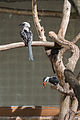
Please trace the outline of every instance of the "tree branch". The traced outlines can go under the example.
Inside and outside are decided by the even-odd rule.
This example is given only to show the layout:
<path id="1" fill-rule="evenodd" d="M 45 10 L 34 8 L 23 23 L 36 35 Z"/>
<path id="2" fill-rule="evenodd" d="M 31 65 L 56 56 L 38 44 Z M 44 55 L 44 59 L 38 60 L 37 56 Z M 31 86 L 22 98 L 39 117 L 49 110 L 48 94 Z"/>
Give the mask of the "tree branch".
<path id="1" fill-rule="evenodd" d="M 58 33 L 59 37 L 61 36 L 63 39 L 65 36 L 68 25 L 70 16 L 71 6 L 71 5 L 68 0 L 64 0 L 63 13 L 63 17 L 61 25 Z"/>
<path id="2" fill-rule="evenodd" d="M 60 93 L 72 96 L 76 96 L 75 95 L 72 89 L 70 90 L 66 90 L 68 89 L 64 88 L 59 84 L 58 84 L 54 86 L 51 86 L 51 89 L 55 89 L 59 91 Z"/>
<path id="3" fill-rule="evenodd" d="M 70 69 L 71 71 L 74 71 L 76 64 L 80 56 L 79 54 L 80 54 L 79 49 L 74 43 L 66 40 L 64 38 L 59 38 L 58 35 L 55 34 L 55 33 L 51 31 L 49 32 L 49 35 L 51 38 L 53 38 L 54 41 L 57 42 L 59 45 L 61 45 L 62 47 L 64 47 L 65 50 L 67 50 L 70 49 L 71 52 L 72 52 L 72 56 L 68 59 L 68 63 L 66 64 L 66 68 Z M 61 54 L 61 56 L 64 54 Z M 58 57 L 60 59 L 61 57 Z M 67 49 L 66 49 L 67 48 Z M 58 61 L 58 60 L 57 60 Z M 62 60 L 61 60 L 62 61 Z M 58 62 L 57 63 L 58 63 Z"/>
<path id="4" fill-rule="evenodd" d="M 63 17 L 59 32 L 58 31 L 58 35 L 55 34 L 57 33 L 51 32 L 53 31 L 49 32 L 49 35 L 55 42 L 57 44 L 62 47 L 61 48 L 58 52 L 57 55 L 54 50 L 56 49 L 57 51 L 57 48 L 55 48 L 55 45 L 53 49 L 46 50 L 47 55 L 49 58 L 56 73 L 57 74 L 60 81 L 60 85 L 64 87 L 63 88 L 59 86 L 56 87 L 57 90 L 63 93 L 67 93 L 67 95 L 68 96 L 64 97 L 64 100 L 61 106 L 60 114 L 59 116 L 59 120 L 69 120 L 69 116 L 70 118 L 70 120 L 74 117 L 75 114 L 72 112 L 71 118 L 70 115 L 71 106 L 73 111 L 76 111 L 78 106 L 77 104 L 78 104 L 76 100 L 75 101 L 75 104 L 70 104 L 73 103 L 74 103 L 74 101 L 71 99 L 70 94 L 71 91 L 70 90 L 69 84 L 66 84 L 65 81 L 64 70 L 67 68 L 71 70 L 72 71 L 74 71 L 76 64 L 79 58 L 79 48 L 72 42 L 68 42 L 70 41 L 65 40 L 65 36 L 67 29 L 69 21 L 70 15 L 71 6 L 68 0 L 64 0 L 63 15 Z M 39 36 L 40 40 L 45 41 L 46 41 L 46 38 L 44 34 L 44 30 L 41 26 L 39 22 L 37 8 L 37 4 L 36 0 L 32 0 L 33 2 L 32 7 L 33 5 L 33 17 L 36 28 Z M 63 62 L 63 57 L 64 53 L 68 50 L 70 50 L 72 54 L 72 56 L 68 59 L 68 63 L 66 64 L 66 68 Z M 65 86 L 66 88 L 64 91 Z"/>
<path id="5" fill-rule="evenodd" d="M 50 30 L 49 35 L 56 43 L 57 43 L 63 47 L 67 47 L 69 49 L 71 47 L 71 43 L 63 38 L 60 38 L 55 32 L 51 31 Z"/>
<path id="6" fill-rule="evenodd" d="M 80 39 L 80 32 L 73 40 L 72 42 L 75 43 Z"/>
<path id="7" fill-rule="evenodd" d="M 68 64 L 67 62 L 66 67 L 72 71 L 74 71 L 76 64 L 79 58 L 79 49 L 75 44 L 64 39 L 68 25 L 69 21 L 70 15 L 71 6 L 68 0 L 64 0 L 63 15 L 63 17 L 60 29 L 57 36 L 55 33 L 51 31 L 50 33 L 49 31 L 49 35 L 52 39 L 53 38 L 54 41 L 62 47 L 64 47 L 64 48 L 60 50 L 57 56 L 57 58 L 54 64 L 55 66 L 56 72 L 60 80 L 61 85 L 63 85 L 63 88 L 65 84 L 63 84 L 64 82 L 64 71 L 65 67 L 63 63 L 63 60 L 62 59 L 65 52 L 70 49 L 71 53 L 72 51 L 72 55 L 68 60 Z M 59 117 L 59 120 L 67 120 L 69 119 L 69 115 L 70 116 L 70 120 L 72 120 L 75 114 L 74 110 L 75 111 L 77 111 L 78 105 L 77 99 L 75 100 L 75 104 L 73 104 L 71 105 L 72 107 L 72 111 L 74 112 L 71 112 L 71 116 L 69 112 L 70 111 L 71 111 L 69 104 L 70 105 L 70 100 L 71 102 L 70 96 L 66 96 L 64 100 L 62 106 L 61 104 L 61 109 Z M 69 84 L 67 87 L 67 90 L 69 90 Z M 73 99 L 72 102 L 73 103 L 74 103 Z"/>
<path id="8" fill-rule="evenodd" d="M 50 31 L 49 34 L 49 36 L 55 40 L 55 42 L 56 42 L 60 45 L 64 47 L 64 48 L 60 50 L 57 56 L 57 60 L 54 64 L 55 69 L 56 67 L 56 72 L 59 77 L 61 83 L 64 87 L 64 72 L 65 66 L 64 66 L 62 58 L 63 58 L 63 54 L 65 53 L 68 48 L 69 50 L 68 41 L 65 41 L 64 39 L 68 25 L 69 21 L 70 15 L 71 6 L 68 0 L 64 0 L 63 12 L 63 16 L 61 24 L 60 29 L 58 33 L 58 34 L 57 36 L 54 32 Z"/>
<path id="9" fill-rule="evenodd" d="M 37 6 L 37 0 L 32 0 L 32 7 L 33 17 L 36 29 L 38 33 L 40 41 L 41 40 L 42 41 L 46 41 L 46 36 L 44 34 L 44 28 L 40 25 L 40 21 L 38 17 Z"/>
<path id="10" fill-rule="evenodd" d="M 4 45 L 0 45 L 0 51 L 7 50 L 20 47 L 25 47 L 25 43 L 23 42 L 16 42 L 18 43 L 13 43 Z M 32 46 L 39 46 L 52 47 L 54 46 L 54 42 L 49 42 L 37 41 L 33 41 L 32 44 Z"/>

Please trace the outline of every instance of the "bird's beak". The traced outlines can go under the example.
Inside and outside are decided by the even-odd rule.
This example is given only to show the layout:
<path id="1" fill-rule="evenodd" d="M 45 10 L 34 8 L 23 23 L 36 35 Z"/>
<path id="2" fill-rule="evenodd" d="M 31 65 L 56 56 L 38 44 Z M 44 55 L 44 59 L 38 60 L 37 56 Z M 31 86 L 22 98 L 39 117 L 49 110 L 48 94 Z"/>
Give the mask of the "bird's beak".
<path id="1" fill-rule="evenodd" d="M 43 82 L 43 89 L 46 85 L 46 82 Z"/>
<path id="2" fill-rule="evenodd" d="M 23 24 L 19 24 L 20 25 L 17 25 L 21 27 L 25 25 Z"/>

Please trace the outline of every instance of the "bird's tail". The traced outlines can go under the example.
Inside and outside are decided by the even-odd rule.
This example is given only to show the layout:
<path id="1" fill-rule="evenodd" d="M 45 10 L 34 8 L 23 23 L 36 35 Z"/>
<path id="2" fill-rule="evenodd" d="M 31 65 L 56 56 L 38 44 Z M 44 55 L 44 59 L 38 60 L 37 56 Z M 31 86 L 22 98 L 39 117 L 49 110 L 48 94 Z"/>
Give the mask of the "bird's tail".
<path id="1" fill-rule="evenodd" d="M 31 43 L 29 41 L 28 44 L 28 50 L 29 60 L 33 61 L 33 56 Z"/>

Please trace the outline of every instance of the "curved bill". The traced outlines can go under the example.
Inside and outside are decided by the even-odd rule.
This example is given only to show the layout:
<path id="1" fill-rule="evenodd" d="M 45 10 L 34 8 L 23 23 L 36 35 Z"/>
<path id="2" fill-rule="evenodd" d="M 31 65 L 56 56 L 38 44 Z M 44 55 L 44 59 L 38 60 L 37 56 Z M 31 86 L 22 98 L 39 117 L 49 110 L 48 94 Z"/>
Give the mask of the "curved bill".
<path id="1" fill-rule="evenodd" d="M 21 27 L 25 25 L 23 24 L 19 24 L 20 25 L 17 25 Z"/>

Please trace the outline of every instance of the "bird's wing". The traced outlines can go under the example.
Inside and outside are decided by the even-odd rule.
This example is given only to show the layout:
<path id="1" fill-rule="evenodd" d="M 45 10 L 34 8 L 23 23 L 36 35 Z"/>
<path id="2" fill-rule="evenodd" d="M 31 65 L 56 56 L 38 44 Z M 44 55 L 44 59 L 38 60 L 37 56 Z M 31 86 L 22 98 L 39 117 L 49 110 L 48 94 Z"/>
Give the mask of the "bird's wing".
<path id="1" fill-rule="evenodd" d="M 21 32 L 20 30 L 20 34 L 23 39 L 23 40 L 27 40 L 28 39 L 27 34 L 23 29 Z"/>
<path id="2" fill-rule="evenodd" d="M 33 33 L 30 31 L 25 34 L 27 34 L 27 38 L 28 42 L 30 42 L 32 45 L 33 37 Z"/>
<path id="3" fill-rule="evenodd" d="M 64 71 L 65 81 L 68 82 L 73 89 L 78 100 L 79 104 L 79 109 L 80 107 L 80 86 L 79 82 L 76 78 L 73 72 L 68 69 L 65 69 Z"/>
<path id="4" fill-rule="evenodd" d="M 59 82 L 59 78 L 58 80 L 57 76 L 52 76 L 49 80 L 50 83 L 54 85 L 57 85 Z"/>

